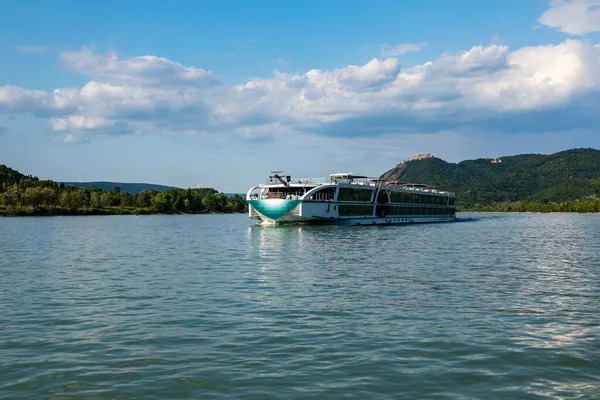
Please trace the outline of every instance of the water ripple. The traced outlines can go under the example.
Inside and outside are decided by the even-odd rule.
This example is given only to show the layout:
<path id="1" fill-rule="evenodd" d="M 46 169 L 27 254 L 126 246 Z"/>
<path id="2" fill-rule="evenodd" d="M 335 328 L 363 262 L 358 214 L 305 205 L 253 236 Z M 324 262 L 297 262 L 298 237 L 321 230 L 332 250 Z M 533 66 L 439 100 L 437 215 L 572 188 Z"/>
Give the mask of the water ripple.
<path id="1" fill-rule="evenodd" d="M 349 397 L 353 398 L 564 399 L 600 399 L 600 215 L 469 214 L 465 223 L 379 227 L 296 226 L 288 227 L 261 227 L 239 215 L 18 218 L 0 218 L 0 398 L 92 399 L 240 398 L 244 399 Z"/>

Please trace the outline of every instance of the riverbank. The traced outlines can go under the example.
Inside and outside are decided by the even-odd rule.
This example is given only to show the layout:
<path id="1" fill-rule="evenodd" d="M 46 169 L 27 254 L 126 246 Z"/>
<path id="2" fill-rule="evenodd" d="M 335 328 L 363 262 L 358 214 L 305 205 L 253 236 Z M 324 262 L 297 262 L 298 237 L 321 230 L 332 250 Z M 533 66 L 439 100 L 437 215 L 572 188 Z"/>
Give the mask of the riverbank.
<path id="1" fill-rule="evenodd" d="M 577 201 L 561 202 L 529 202 L 525 201 L 496 203 L 489 205 L 483 205 L 457 210 L 461 212 L 525 212 L 548 213 L 600 213 L 600 199 L 596 198 Z"/>
<path id="2" fill-rule="evenodd" d="M 91 208 L 75 208 L 77 209 L 58 207 L 45 207 L 35 208 L 30 206 L 24 207 L 0 207 L 0 217 L 24 217 L 47 216 L 81 216 L 104 215 L 148 215 L 171 214 L 173 215 L 180 214 L 237 214 L 243 213 L 246 211 L 222 212 L 157 212 L 150 208 L 128 207 Z"/>

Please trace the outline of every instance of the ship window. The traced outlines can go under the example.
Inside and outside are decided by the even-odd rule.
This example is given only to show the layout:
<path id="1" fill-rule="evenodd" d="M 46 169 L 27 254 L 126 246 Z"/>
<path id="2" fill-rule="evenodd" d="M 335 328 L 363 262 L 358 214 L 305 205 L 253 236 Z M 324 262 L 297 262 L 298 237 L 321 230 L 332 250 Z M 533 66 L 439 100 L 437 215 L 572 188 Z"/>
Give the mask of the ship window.
<path id="1" fill-rule="evenodd" d="M 369 205 L 339 205 L 339 216 L 368 216 L 372 215 L 373 211 L 373 206 Z"/>
<path id="2" fill-rule="evenodd" d="M 368 189 L 346 188 L 339 188 L 338 201 L 350 201 L 371 202 L 372 190 Z"/>
<path id="3" fill-rule="evenodd" d="M 386 213 L 387 215 L 394 216 L 402 216 L 411 215 L 412 213 L 412 208 L 394 205 L 395 206 L 387 206 Z"/>
<path id="4" fill-rule="evenodd" d="M 398 192 L 390 192 L 390 194 L 391 202 L 396 203 L 405 203 L 409 202 L 409 195 L 408 193 Z"/>
<path id="5" fill-rule="evenodd" d="M 283 199 L 298 198 L 304 195 L 307 189 L 299 187 L 293 187 L 279 187 L 271 188 L 265 193 L 268 199 Z"/>
<path id="6" fill-rule="evenodd" d="M 321 189 L 310 196 L 308 200 L 325 201 L 329 201 L 333 200 L 335 193 L 336 188 L 334 187 L 329 187 Z"/>

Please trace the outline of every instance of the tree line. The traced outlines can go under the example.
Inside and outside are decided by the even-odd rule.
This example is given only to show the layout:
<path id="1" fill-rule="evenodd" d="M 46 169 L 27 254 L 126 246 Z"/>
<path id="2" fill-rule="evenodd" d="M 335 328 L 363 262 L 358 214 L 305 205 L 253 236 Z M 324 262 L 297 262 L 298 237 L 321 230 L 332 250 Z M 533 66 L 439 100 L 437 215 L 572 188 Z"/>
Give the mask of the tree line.
<path id="1" fill-rule="evenodd" d="M 479 205 L 458 211 L 473 211 L 496 212 L 540 212 L 544 213 L 553 212 L 597 213 L 600 213 L 600 198 L 590 198 L 582 200 L 561 202 L 531 202 L 527 201 L 507 202 L 498 203 L 487 205 Z"/>
<path id="2" fill-rule="evenodd" d="M 0 215 L 83 215 L 106 214 L 142 214 L 165 213 L 175 214 L 184 213 L 238 213 L 247 211 L 246 201 L 239 195 L 229 196 L 210 188 L 194 189 L 170 189 L 164 192 L 150 191 L 141 192 L 135 195 L 123 192 L 116 186 L 111 190 L 104 190 L 94 187 L 88 188 L 60 185 L 50 180 L 40 180 L 35 177 L 23 175 L 4 166 L 0 166 L 0 193 Z"/>

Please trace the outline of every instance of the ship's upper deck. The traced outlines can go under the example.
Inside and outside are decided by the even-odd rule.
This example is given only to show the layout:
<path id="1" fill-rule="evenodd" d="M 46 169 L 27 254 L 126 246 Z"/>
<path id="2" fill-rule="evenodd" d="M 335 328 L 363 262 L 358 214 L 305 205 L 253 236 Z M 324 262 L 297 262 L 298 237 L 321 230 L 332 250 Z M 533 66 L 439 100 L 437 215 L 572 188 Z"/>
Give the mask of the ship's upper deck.
<path id="1" fill-rule="evenodd" d="M 335 173 L 330 175 L 329 181 L 325 178 L 293 178 L 288 175 L 283 175 L 281 171 L 271 171 L 268 181 L 264 184 L 257 186 L 249 190 L 247 198 L 251 199 L 254 198 L 264 199 L 269 198 L 299 198 L 314 188 L 321 186 L 341 186 L 352 185 L 361 186 L 373 190 L 380 188 L 386 189 L 391 192 L 400 192 L 404 191 L 455 197 L 455 192 L 439 190 L 429 185 L 425 184 L 404 183 L 396 181 L 392 182 L 388 181 L 361 175 L 355 175 L 351 173 Z M 256 190 L 260 191 L 258 193 L 250 194 Z"/>

